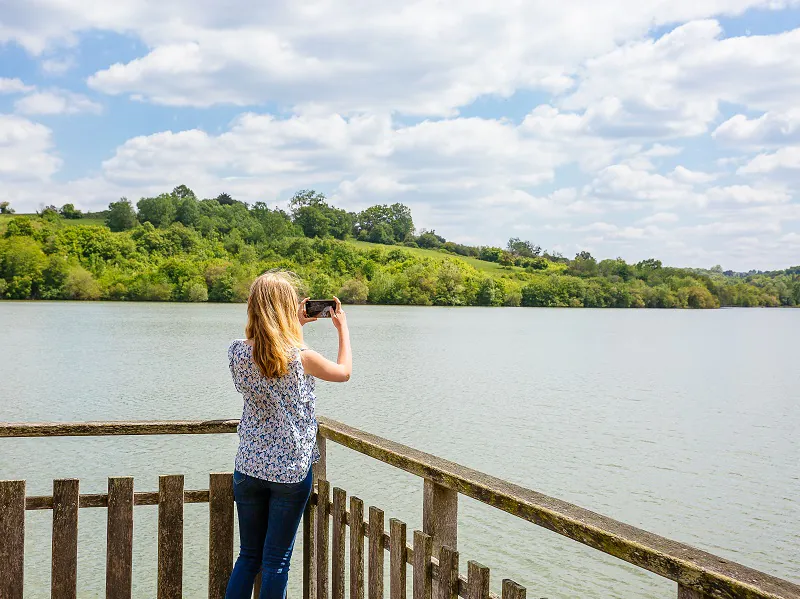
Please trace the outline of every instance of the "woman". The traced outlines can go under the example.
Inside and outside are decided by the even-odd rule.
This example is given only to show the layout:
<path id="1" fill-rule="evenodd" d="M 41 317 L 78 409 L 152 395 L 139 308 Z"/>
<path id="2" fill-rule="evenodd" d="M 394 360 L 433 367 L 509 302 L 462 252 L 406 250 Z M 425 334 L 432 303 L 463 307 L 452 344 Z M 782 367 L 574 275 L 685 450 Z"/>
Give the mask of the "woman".
<path id="1" fill-rule="evenodd" d="M 317 318 L 306 318 L 305 311 L 306 298 L 299 304 L 293 278 L 288 272 L 270 271 L 257 278 L 251 286 L 245 340 L 234 340 L 228 351 L 229 363 L 235 387 L 244 397 L 244 410 L 238 429 L 240 441 L 233 478 L 240 533 L 240 552 L 227 587 L 226 599 L 244 599 L 250 597 L 257 572 L 263 572 L 259 599 L 284 599 L 287 584 L 289 565 L 298 526 L 312 488 L 311 464 L 319 458 L 316 446 L 317 427 L 314 388 L 315 378 L 336 382 L 348 381 L 353 367 L 346 317 L 338 298 L 331 319 L 338 332 L 339 346 L 337 362 L 332 362 L 304 346 L 301 327 Z"/>

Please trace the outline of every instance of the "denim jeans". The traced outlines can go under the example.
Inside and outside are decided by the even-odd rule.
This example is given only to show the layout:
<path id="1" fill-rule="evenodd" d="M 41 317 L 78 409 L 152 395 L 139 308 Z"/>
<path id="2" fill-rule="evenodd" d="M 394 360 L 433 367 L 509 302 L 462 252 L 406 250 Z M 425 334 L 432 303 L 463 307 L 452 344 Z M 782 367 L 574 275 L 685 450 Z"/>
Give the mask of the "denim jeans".
<path id="1" fill-rule="evenodd" d="M 298 483 L 287 484 L 272 482 L 252 477 L 237 471 L 233 474 L 234 494 L 238 516 L 240 539 L 240 552 L 226 590 L 226 599 L 247 599 L 251 597 L 255 578 L 258 572 L 262 571 L 262 584 L 258 599 L 284 599 L 287 586 L 289 566 L 298 527 L 313 485 L 310 469 L 305 479 Z"/>

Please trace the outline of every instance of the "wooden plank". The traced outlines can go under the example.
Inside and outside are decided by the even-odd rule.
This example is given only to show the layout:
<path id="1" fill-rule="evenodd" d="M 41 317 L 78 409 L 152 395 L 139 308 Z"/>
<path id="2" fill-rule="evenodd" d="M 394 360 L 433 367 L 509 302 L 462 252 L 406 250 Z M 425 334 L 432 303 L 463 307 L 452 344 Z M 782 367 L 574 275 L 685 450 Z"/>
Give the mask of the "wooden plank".
<path id="1" fill-rule="evenodd" d="M 108 508 L 108 494 L 84 494 L 79 496 L 79 508 Z M 25 510 L 45 510 L 53 508 L 53 496 L 27 496 Z M 209 503 L 209 490 L 185 490 L 184 495 L 183 502 L 188 504 Z M 158 505 L 159 499 L 158 492 L 138 492 L 134 494 L 134 506 L 139 506 Z"/>
<path id="2" fill-rule="evenodd" d="M 319 416 L 319 431 L 329 440 L 455 491 L 647 570 L 719 599 L 740 599 L 744 597 L 759 597 L 767 599 L 800 599 L 800 585 L 767 574 L 675 541 L 668 539 L 470 468 L 357 429 L 331 419 Z"/>
<path id="3" fill-rule="evenodd" d="M 65 436 L 98 436 L 184 434 L 203 434 L 236 433 L 239 420 L 207 420 L 203 421 L 193 420 L 176 420 L 174 421 L 124 421 L 80 422 L 0 423 L 0 437 L 42 437 Z"/>
<path id="4" fill-rule="evenodd" d="M 51 570 L 51 599 L 75 599 L 77 595 L 77 560 L 78 538 L 79 484 L 78 479 L 61 479 L 53 481 L 52 555 Z"/>
<path id="5" fill-rule="evenodd" d="M 442 546 L 446 545 L 452 549 L 457 549 L 458 492 L 444 486 L 437 484 L 426 478 L 424 482 L 423 505 L 423 531 L 433 538 L 433 553 L 438 553 Z"/>
<path id="6" fill-rule="evenodd" d="M 350 590 L 349 599 L 364 599 L 364 541 L 366 528 L 364 525 L 364 510 L 363 501 L 357 497 L 351 497 L 350 502 L 350 546 Z"/>
<path id="7" fill-rule="evenodd" d="M 490 585 L 490 573 L 489 568 L 474 561 L 468 561 L 468 599 L 489 599 Z"/>
<path id="8" fill-rule="evenodd" d="M 428 535 L 421 531 L 414 531 L 413 559 L 413 599 L 431 599 L 432 593 L 432 570 L 431 566 L 432 546 L 432 538 Z"/>
<path id="9" fill-rule="evenodd" d="M 160 475 L 159 480 L 158 530 L 158 586 L 157 595 L 158 599 L 182 599 L 183 552 L 183 538 L 184 518 L 183 507 L 184 475 Z"/>
<path id="10" fill-rule="evenodd" d="M 406 580 L 407 576 L 406 569 L 406 539 L 407 535 L 406 524 L 399 520 L 392 518 L 390 522 L 390 599 L 406 599 Z"/>
<path id="11" fill-rule="evenodd" d="M 108 482 L 107 554 L 106 571 L 106 599 L 131 599 L 132 589 L 132 550 L 133 528 L 133 508 L 134 482 L 132 477 L 109 477 Z"/>
<path id="12" fill-rule="evenodd" d="M 509 578 L 502 581 L 502 599 L 526 599 L 526 589 Z"/>
<path id="13" fill-rule="evenodd" d="M 368 599 L 384 599 L 384 549 L 385 545 L 384 532 L 384 512 L 372 505 L 369 510 L 369 556 L 368 579 Z"/>
<path id="14" fill-rule="evenodd" d="M 332 533 L 331 551 L 332 573 L 331 589 L 332 599 L 344 599 L 345 595 L 345 549 L 346 527 L 345 521 L 346 507 L 346 493 L 342 488 L 333 488 Z"/>
<path id="15" fill-rule="evenodd" d="M 329 501 L 330 493 L 330 486 L 328 480 L 320 479 L 317 484 L 316 543 L 316 599 L 328 599 L 329 587 L 328 575 L 329 559 L 329 549 L 330 505 Z"/>
<path id="16" fill-rule="evenodd" d="M 437 587 L 438 593 L 438 599 L 458 599 L 459 589 L 459 556 L 458 552 L 444 545 L 440 550 L 439 567 L 439 578 Z"/>
<path id="17" fill-rule="evenodd" d="M 208 595 L 209 599 L 224 599 L 233 564 L 234 524 L 234 506 L 232 473 L 211 473 L 209 481 L 209 576 Z"/>
<path id="18" fill-rule="evenodd" d="M 25 499 L 25 480 L 0 480 L 0 598 L 5 599 L 23 599 L 24 566 Z"/>
<path id="19" fill-rule="evenodd" d="M 313 491 L 304 511 L 303 522 L 303 599 L 314 599 L 316 595 L 316 542 L 315 533 L 316 511 L 316 493 Z"/>

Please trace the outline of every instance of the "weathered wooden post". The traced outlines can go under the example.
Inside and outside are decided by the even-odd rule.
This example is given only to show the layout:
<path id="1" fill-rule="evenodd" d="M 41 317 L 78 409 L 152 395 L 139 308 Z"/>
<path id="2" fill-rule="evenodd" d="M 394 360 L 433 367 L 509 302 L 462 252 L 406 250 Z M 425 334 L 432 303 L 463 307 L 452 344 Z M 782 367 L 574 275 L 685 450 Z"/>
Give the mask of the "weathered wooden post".
<path id="1" fill-rule="evenodd" d="M 457 550 L 457 530 L 458 496 L 457 492 L 442 486 L 428 479 L 424 479 L 423 515 L 423 531 L 432 538 L 432 551 L 437 556 L 442 546 L 446 546 L 453 550 Z"/>
<path id="2" fill-rule="evenodd" d="M 316 533 L 314 524 L 316 519 L 316 506 L 309 501 L 303 516 L 303 599 L 314 599 L 317 593 L 316 586 L 316 562 L 317 558 L 316 549 Z M 312 466 L 312 473 L 315 491 L 320 479 L 327 480 L 326 463 L 327 463 L 326 440 L 322 435 L 317 433 L 317 445 L 320 455 L 320 460 Z"/>
<path id="3" fill-rule="evenodd" d="M 457 492 L 442 486 L 426 478 L 424 482 L 423 511 L 423 532 L 431 537 L 432 550 L 434 555 L 439 555 L 443 546 L 457 553 L 457 528 L 458 496 Z M 431 588 L 433 597 L 440 597 L 439 581 L 433 579 Z M 444 575 L 440 573 L 440 582 Z"/>

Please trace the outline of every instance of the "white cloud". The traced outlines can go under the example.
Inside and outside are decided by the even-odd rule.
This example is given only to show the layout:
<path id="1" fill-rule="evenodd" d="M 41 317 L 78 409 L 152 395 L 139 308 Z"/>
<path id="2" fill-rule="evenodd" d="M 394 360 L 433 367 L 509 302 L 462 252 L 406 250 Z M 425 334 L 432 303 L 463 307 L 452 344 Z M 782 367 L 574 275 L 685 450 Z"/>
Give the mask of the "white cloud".
<path id="1" fill-rule="evenodd" d="M 680 182 L 688 184 L 700 184 L 710 182 L 718 178 L 718 175 L 712 173 L 708 173 L 690 170 L 681 165 L 677 165 L 671 174 L 672 178 Z"/>
<path id="2" fill-rule="evenodd" d="M 710 202 L 728 203 L 730 202 L 742 204 L 775 203 L 782 203 L 789 202 L 792 197 L 785 189 L 773 188 L 755 188 L 748 185 L 730 185 L 732 186 L 714 187 L 707 190 L 706 195 Z"/>
<path id="3" fill-rule="evenodd" d="M 45 181 L 61 167 L 61 160 L 53 152 L 52 132 L 47 127 L 15 115 L 0 114 L 0 174 L 6 182 L 22 182 L 34 180 Z M 7 194 L 11 190 L 3 189 Z"/>
<path id="4" fill-rule="evenodd" d="M 77 62 L 74 56 L 70 55 L 60 58 L 54 58 L 46 59 L 41 62 L 41 67 L 44 72 L 50 75 L 54 75 L 58 76 L 63 75 L 77 66 Z"/>
<path id="5" fill-rule="evenodd" d="M 0 77 L 0 94 L 14 94 L 32 91 L 34 87 L 23 83 L 19 78 L 4 78 Z"/>
<path id="6" fill-rule="evenodd" d="M 680 218 L 677 214 L 668 212 L 658 212 L 637 221 L 640 224 L 646 225 L 651 224 L 670 224 L 678 222 Z"/>
<path id="7" fill-rule="evenodd" d="M 800 109 L 791 109 L 784 112 L 770 111 L 755 119 L 748 119 L 745 115 L 739 114 L 722 123 L 711 135 L 718 141 L 727 144 L 749 146 L 768 146 L 800 142 Z"/>
<path id="8" fill-rule="evenodd" d="M 780 149 L 773 153 L 766 153 L 758 155 L 745 165 L 738 169 L 737 173 L 746 175 L 753 174 L 769 174 L 778 171 L 795 171 L 800 170 L 800 146 L 789 146 Z"/>
<path id="9" fill-rule="evenodd" d="M 716 20 L 688 22 L 656 40 L 649 39 L 625 44 L 602 56 L 588 60 L 579 73 L 579 85 L 563 101 L 563 107 L 572 110 L 605 106 L 604 113 L 609 116 L 603 133 L 610 135 L 641 135 L 646 137 L 667 138 L 674 136 L 691 136 L 705 133 L 718 114 L 718 106 L 721 101 L 743 105 L 760 110 L 788 110 L 800 93 L 800 29 L 773 35 L 722 38 L 722 29 Z"/>
<path id="10" fill-rule="evenodd" d="M 685 205 L 691 203 L 698 203 L 702 200 L 695 191 L 693 185 L 686 183 L 664 175 L 634 168 L 626 164 L 617 164 L 608 167 L 599 172 L 592 184 L 594 191 L 604 197 L 611 197 L 622 200 L 631 199 L 647 201 L 662 206 Z"/>
<path id="11" fill-rule="evenodd" d="M 28 115 L 44 115 L 73 114 L 86 112 L 98 114 L 103 110 L 101 105 L 82 95 L 63 90 L 46 90 L 32 93 L 19 99 L 15 103 L 15 112 Z"/>
<path id="12" fill-rule="evenodd" d="M 653 28 L 720 15 L 735 15 L 752 8 L 771 9 L 787 4 L 773 0 L 674 0 L 670 2 L 617 0 L 600 3 L 584 0 L 564 4 L 545 0 L 489 5 L 475 0 L 447 0 L 438 3 L 416 2 L 401 5 L 383 2 L 271 2 L 255 7 L 250 3 L 196 3 L 185 0 L 160 3 L 132 0 L 110 3 L 64 3 L 57 0 L 37 0 L 37 11 L 31 11 L 28 0 L 8 0 L 7 17 L 0 31 L 0 40 L 15 40 L 33 53 L 75 42 L 78 31 L 107 30 L 137 37 L 150 49 L 147 55 L 100 70 L 89 81 L 94 88 L 110 93 L 136 95 L 162 104 L 204 106 L 219 103 L 247 105 L 271 101 L 285 107 L 320 103 L 330 110 L 349 114 L 372 110 L 444 116 L 484 95 L 510 96 L 517 89 L 539 89 L 559 94 L 572 87 L 576 69 L 586 60 L 611 51 L 623 40 L 638 39 Z M 603 113 L 596 126 L 616 135 L 643 128 L 645 120 L 618 128 L 602 121 Z M 602 108 L 605 117 L 637 111 L 632 105 L 612 106 Z M 664 130 L 684 129 L 665 113 Z"/>

